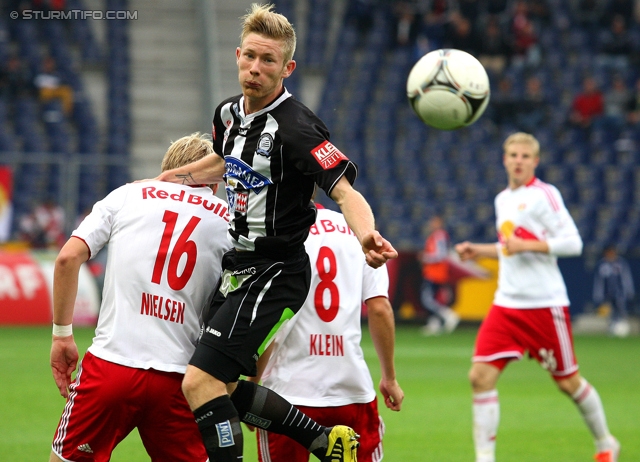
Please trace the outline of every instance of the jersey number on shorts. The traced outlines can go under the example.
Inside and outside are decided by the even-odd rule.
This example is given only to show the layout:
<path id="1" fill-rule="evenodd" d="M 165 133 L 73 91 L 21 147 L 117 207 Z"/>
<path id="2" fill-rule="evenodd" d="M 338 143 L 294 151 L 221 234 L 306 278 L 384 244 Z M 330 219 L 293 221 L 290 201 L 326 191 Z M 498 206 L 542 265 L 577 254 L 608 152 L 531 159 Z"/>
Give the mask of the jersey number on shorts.
<path id="1" fill-rule="evenodd" d="M 314 304 L 317 312 L 321 320 L 325 322 L 330 322 L 336 317 L 338 312 L 340 295 L 337 285 L 333 282 L 337 273 L 337 261 L 334 253 L 329 247 L 323 246 L 319 250 L 316 267 L 320 281 L 315 290 L 314 297 Z M 328 291 L 329 297 L 329 305 L 326 309 L 324 302 L 325 291 Z"/>
<path id="2" fill-rule="evenodd" d="M 178 217 L 177 213 L 169 211 L 165 211 L 163 218 L 165 225 L 162 237 L 154 265 L 151 282 L 160 284 L 167 257 L 169 255 L 169 262 L 167 270 L 167 281 L 172 290 L 179 290 L 183 289 L 189 280 L 192 274 L 196 263 L 197 253 L 197 247 L 195 241 L 188 239 L 201 219 L 197 217 L 192 217 L 185 228 L 179 236 L 173 247 L 172 251 L 169 249 Z M 178 275 L 179 264 L 183 254 L 186 254 L 186 262 L 181 275 Z"/>

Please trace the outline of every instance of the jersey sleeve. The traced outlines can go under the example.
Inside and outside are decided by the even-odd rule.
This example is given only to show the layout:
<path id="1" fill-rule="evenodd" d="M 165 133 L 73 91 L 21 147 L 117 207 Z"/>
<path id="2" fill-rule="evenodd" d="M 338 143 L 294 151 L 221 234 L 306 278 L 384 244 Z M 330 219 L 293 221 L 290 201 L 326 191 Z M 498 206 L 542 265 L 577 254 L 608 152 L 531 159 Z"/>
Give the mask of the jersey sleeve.
<path id="1" fill-rule="evenodd" d="M 549 254 L 561 257 L 579 256 L 582 251 L 583 243 L 576 225 L 565 205 L 561 195 L 557 189 L 549 184 L 550 197 L 539 202 L 539 216 L 547 233 L 546 239 L 549 249 Z"/>
<path id="2" fill-rule="evenodd" d="M 123 206 L 125 202 L 129 188 L 127 184 L 109 193 L 103 200 L 97 202 L 93 207 L 91 212 L 80 224 L 77 229 L 73 231 L 72 236 L 79 238 L 85 242 L 90 251 L 90 258 L 94 258 L 98 253 L 110 239 L 114 217 Z"/>
<path id="3" fill-rule="evenodd" d="M 298 114 L 296 123 L 282 131 L 285 153 L 294 164 L 296 169 L 304 174 L 312 177 L 317 185 L 329 195 L 335 185 L 341 177 L 345 176 L 352 185 L 357 177 L 357 165 L 351 161 L 336 147 L 330 141 L 329 131 L 322 121 L 310 111 L 301 110 Z"/>
<path id="4" fill-rule="evenodd" d="M 389 281 L 388 271 L 386 265 L 376 269 L 372 268 L 365 263 L 364 265 L 362 291 L 362 301 L 381 296 L 384 297 L 388 297 Z"/>
<path id="5" fill-rule="evenodd" d="M 220 114 L 220 105 L 216 109 L 212 123 L 212 141 L 214 152 L 221 156 L 223 152 L 222 148 L 223 142 L 224 130 L 225 130 Z"/>

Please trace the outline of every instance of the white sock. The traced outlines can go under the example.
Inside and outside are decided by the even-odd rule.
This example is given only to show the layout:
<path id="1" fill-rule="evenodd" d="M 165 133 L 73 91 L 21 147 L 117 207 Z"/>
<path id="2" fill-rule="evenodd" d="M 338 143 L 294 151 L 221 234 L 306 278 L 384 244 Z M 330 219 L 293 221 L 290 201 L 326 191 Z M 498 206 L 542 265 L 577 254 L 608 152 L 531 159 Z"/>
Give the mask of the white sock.
<path id="1" fill-rule="evenodd" d="M 500 408 L 499 408 L 498 391 L 495 389 L 487 392 L 477 393 L 473 393 L 473 433 L 475 448 L 477 462 L 491 462 L 495 461 L 495 455 L 496 437 L 499 421 Z"/>
<path id="2" fill-rule="evenodd" d="M 581 378 L 581 383 L 579 388 L 572 396 L 572 397 L 584 419 L 587 425 L 594 437 L 596 446 L 598 451 L 602 451 L 610 448 L 612 439 L 607 424 L 604 409 L 599 395 L 596 389 L 591 386 L 584 378 Z"/>

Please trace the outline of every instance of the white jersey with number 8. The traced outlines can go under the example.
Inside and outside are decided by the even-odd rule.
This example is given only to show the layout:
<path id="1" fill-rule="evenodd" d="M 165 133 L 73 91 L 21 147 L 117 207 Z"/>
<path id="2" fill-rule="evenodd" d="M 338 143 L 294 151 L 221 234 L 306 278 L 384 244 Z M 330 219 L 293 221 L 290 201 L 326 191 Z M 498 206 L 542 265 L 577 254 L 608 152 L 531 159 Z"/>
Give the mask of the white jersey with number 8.
<path id="1" fill-rule="evenodd" d="M 325 209 L 319 209 L 315 224 L 311 228 L 305 244 L 312 266 L 312 276 L 309 294 L 303 307 L 276 335 L 274 349 L 262 377 L 264 385 L 278 393 L 295 405 L 324 407 L 371 402 L 376 396 L 371 376 L 366 364 L 360 344 L 361 334 L 361 312 L 363 300 L 380 296 L 387 297 L 389 281 L 386 266 L 375 270 L 367 265 L 360 244 L 341 214 Z"/>
<path id="2" fill-rule="evenodd" d="M 95 337 L 89 351 L 99 358 L 129 367 L 184 373 L 196 343 L 202 321 L 202 313 L 212 297 L 220 272 L 222 254 L 231 247 L 226 237 L 228 224 L 227 206 L 207 187 L 192 187 L 162 182 L 142 182 L 122 186 L 94 205 L 93 210 L 72 234 L 86 243 L 93 258 L 108 242 L 107 268 L 99 319 Z"/>

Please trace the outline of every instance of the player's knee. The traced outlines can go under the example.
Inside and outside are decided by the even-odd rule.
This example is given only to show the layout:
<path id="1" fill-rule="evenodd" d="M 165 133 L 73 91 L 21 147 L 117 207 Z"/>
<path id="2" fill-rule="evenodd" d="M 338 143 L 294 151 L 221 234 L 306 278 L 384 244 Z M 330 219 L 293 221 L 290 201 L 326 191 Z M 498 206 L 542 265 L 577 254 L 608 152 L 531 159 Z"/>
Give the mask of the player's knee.
<path id="1" fill-rule="evenodd" d="M 472 388 L 475 392 L 478 388 L 480 388 L 483 383 L 483 378 L 481 373 L 474 368 L 471 368 L 471 369 L 468 374 L 468 378 Z"/>
<path id="2" fill-rule="evenodd" d="M 560 391 L 564 393 L 569 396 L 573 396 L 581 386 L 581 376 L 577 374 L 572 375 L 572 376 L 562 379 L 555 381 Z"/>
<path id="3" fill-rule="evenodd" d="M 217 379 L 196 367 L 189 365 L 182 382 L 182 390 L 184 395 L 192 409 L 195 409 L 207 402 L 216 398 L 227 394 L 226 384 Z"/>
<path id="4" fill-rule="evenodd" d="M 182 385 L 181 385 L 183 393 L 188 402 L 189 400 L 190 402 L 190 395 L 191 397 L 195 388 L 194 380 L 190 377 L 188 373 L 183 377 Z"/>
<path id="5" fill-rule="evenodd" d="M 182 382 L 182 390 L 188 402 L 191 404 L 193 403 L 196 396 L 203 385 L 203 382 L 201 377 L 197 370 L 191 367 L 188 367 Z"/>
<path id="6" fill-rule="evenodd" d="M 498 373 L 488 366 L 481 364 L 475 363 L 469 372 L 468 377 L 473 391 L 477 393 L 491 390 L 495 388 Z"/>

